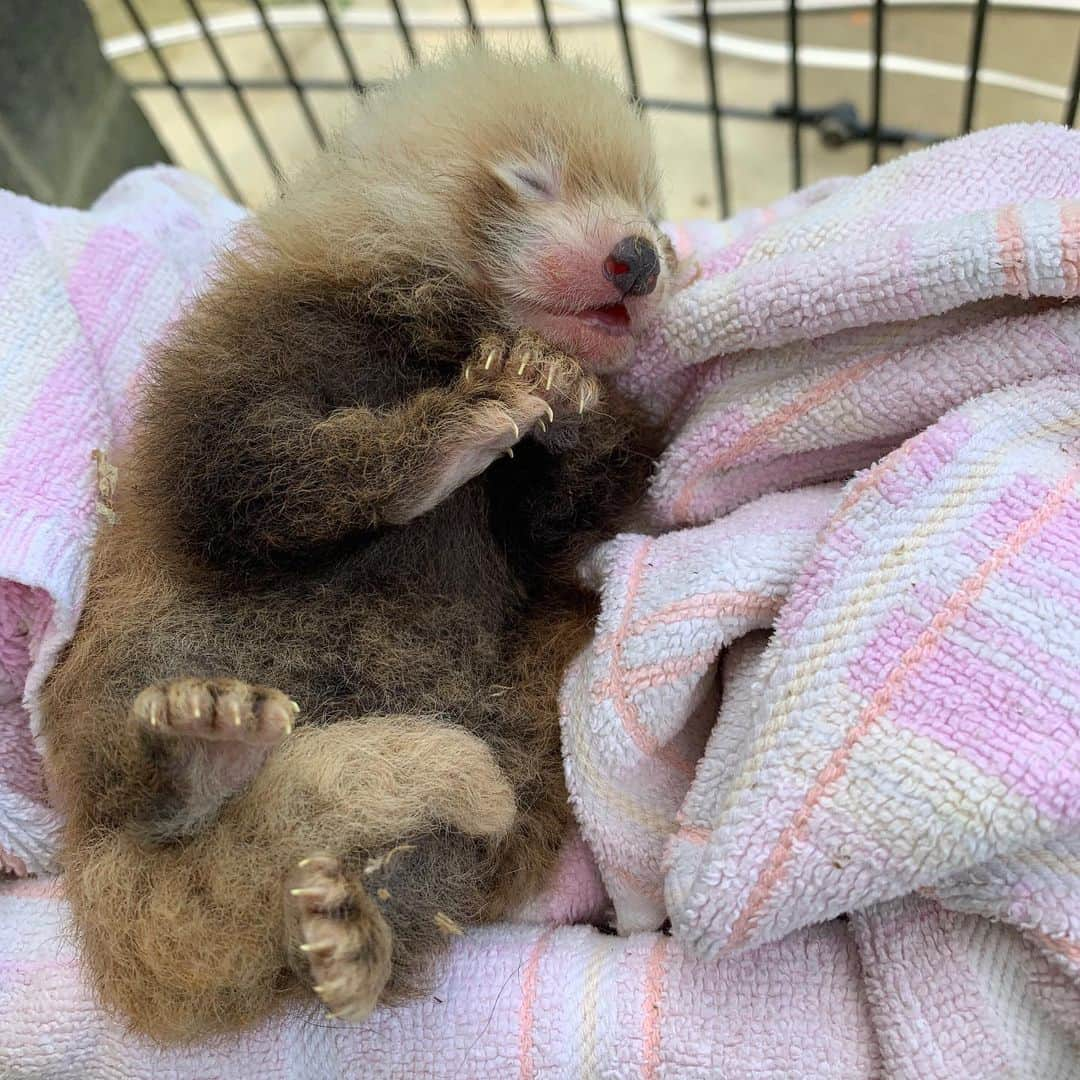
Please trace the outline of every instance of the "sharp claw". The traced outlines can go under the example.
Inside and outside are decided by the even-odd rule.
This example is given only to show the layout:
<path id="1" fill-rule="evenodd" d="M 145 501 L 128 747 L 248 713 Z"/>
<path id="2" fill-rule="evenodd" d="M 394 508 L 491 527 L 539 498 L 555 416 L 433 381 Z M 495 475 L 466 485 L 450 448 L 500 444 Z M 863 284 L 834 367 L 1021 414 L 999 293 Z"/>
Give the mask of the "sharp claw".
<path id="1" fill-rule="evenodd" d="M 498 352 L 494 349 L 489 352 L 484 365 L 484 370 L 489 370 L 491 367 Z"/>
<path id="2" fill-rule="evenodd" d="M 328 939 L 309 943 L 302 943 L 299 947 L 301 952 L 308 953 L 324 950 L 334 949 L 336 943 L 332 940 Z"/>
<path id="3" fill-rule="evenodd" d="M 463 936 L 464 932 L 460 926 L 451 918 L 441 911 L 438 911 L 435 915 L 433 920 L 437 928 L 445 935 Z"/>
<path id="4" fill-rule="evenodd" d="M 464 369 L 464 381 L 468 382 L 470 378 L 470 367 L 472 366 L 467 364 Z"/>
<path id="5" fill-rule="evenodd" d="M 510 421 L 513 428 L 514 432 L 515 439 L 520 439 L 520 430 L 518 425 L 515 420 L 511 416 Z"/>
<path id="6" fill-rule="evenodd" d="M 528 361 L 524 359 L 519 366 L 517 373 L 519 376 L 524 374 Z"/>
<path id="7" fill-rule="evenodd" d="M 547 424 L 542 420 L 538 420 L 537 422 L 542 432 L 547 432 Z"/>
<path id="8" fill-rule="evenodd" d="M 547 412 L 549 424 L 554 422 L 554 413 L 552 408 L 549 403 L 545 403 L 545 407 Z"/>
<path id="9" fill-rule="evenodd" d="M 386 852 L 377 858 L 372 859 L 368 862 L 363 871 L 365 876 L 371 875 L 390 863 L 400 853 L 414 850 L 414 845 L 408 844 L 400 844 Z"/>
<path id="10" fill-rule="evenodd" d="M 514 452 L 512 448 L 508 448 L 505 452 L 509 458 L 514 458 Z"/>
<path id="11" fill-rule="evenodd" d="M 294 700 L 290 700 L 289 704 L 295 714 L 299 714 L 301 710 L 299 704 Z"/>

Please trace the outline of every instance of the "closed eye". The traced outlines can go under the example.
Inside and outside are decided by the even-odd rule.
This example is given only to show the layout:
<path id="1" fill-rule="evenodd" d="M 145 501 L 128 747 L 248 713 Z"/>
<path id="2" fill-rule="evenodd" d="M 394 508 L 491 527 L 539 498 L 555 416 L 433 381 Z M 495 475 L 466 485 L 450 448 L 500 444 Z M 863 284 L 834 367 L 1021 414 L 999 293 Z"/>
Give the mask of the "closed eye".
<path id="1" fill-rule="evenodd" d="M 549 198 L 554 198 L 555 193 L 546 179 L 533 172 L 523 169 L 512 169 L 511 171 L 516 181 L 524 188 Z"/>
<path id="2" fill-rule="evenodd" d="M 508 188 L 524 198 L 553 200 L 557 198 L 559 185 L 558 175 L 553 168 L 549 168 L 543 163 L 530 163 L 520 164 L 515 162 L 493 167 L 494 172 Z"/>

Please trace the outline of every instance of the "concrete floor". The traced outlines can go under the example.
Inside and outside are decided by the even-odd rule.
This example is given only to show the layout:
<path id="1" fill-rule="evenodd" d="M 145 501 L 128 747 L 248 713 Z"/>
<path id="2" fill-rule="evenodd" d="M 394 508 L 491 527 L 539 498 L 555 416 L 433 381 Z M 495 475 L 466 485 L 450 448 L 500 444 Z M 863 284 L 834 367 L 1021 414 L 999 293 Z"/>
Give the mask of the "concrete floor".
<path id="1" fill-rule="evenodd" d="M 982 65 L 1060 86 L 1069 84 L 1080 31 L 1080 15 L 1008 11 L 990 8 Z M 707 117 L 658 109 L 653 113 L 658 149 L 664 164 L 667 210 L 674 217 L 710 217 L 718 214 Z M 722 123 L 733 210 L 771 201 L 791 188 L 790 130 L 787 124 L 729 118 Z M 886 25 L 886 52 L 964 65 L 968 54 L 972 14 L 961 9 L 932 8 L 889 10 Z M 190 96 L 249 204 L 271 197 L 276 186 L 229 92 L 195 91 Z M 891 73 L 884 80 L 884 124 L 944 134 L 957 132 L 965 94 L 963 83 Z M 642 95 L 655 98 L 706 102 L 706 78 L 700 48 L 633 29 Z M 292 91 L 258 91 L 249 92 L 248 101 L 286 173 L 315 146 Z M 726 104 L 767 110 L 788 97 L 787 74 L 784 66 L 718 57 L 720 93 Z M 212 170 L 170 91 L 140 91 L 139 101 L 177 162 L 211 177 Z M 1061 120 L 1063 103 L 1016 90 L 981 87 L 975 121 L 978 128 L 1016 120 Z M 870 47 L 870 14 L 861 12 L 804 14 L 799 18 L 802 45 L 864 50 Z M 813 108 L 850 100 L 865 119 L 869 114 L 869 73 L 805 68 L 802 80 L 803 102 Z M 281 34 L 294 68 L 302 78 L 343 78 L 343 65 L 326 30 L 287 30 Z M 384 79 L 407 60 L 396 31 L 349 30 L 347 40 L 363 79 Z M 828 150 L 814 131 L 803 131 L 804 183 L 829 175 L 858 173 L 869 164 L 866 145 Z M 563 53 L 587 56 L 622 77 L 623 69 L 616 27 L 565 27 L 557 33 Z M 277 78 L 282 73 L 264 34 L 222 37 L 221 46 L 238 78 Z M 786 18 L 769 15 L 713 20 L 713 30 L 768 42 L 786 40 Z M 204 43 L 171 46 L 166 54 L 180 80 L 220 75 Z M 133 29 L 117 0 L 88 0 L 103 39 L 128 33 Z M 337 125 L 348 106 L 348 94 L 324 90 L 307 95 L 323 126 Z M 180 0 L 141 0 L 140 7 L 152 27 L 188 19 Z M 532 0 L 472 0 L 479 21 L 508 12 L 536 12 Z M 487 39 L 520 47 L 543 47 L 540 31 L 491 31 Z M 454 0 L 402 0 L 408 15 L 460 12 Z M 414 39 L 424 56 L 461 33 L 417 28 Z M 149 56 L 118 59 L 118 68 L 130 78 L 157 78 Z M 345 0 L 348 9 L 385 14 L 391 10 L 387 0 Z M 251 9 L 241 0 L 203 0 L 206 13 Z M 574 9 L 552 2 L 553 20 Z M 655 9 L 661 0 L 639 0 Z"/>

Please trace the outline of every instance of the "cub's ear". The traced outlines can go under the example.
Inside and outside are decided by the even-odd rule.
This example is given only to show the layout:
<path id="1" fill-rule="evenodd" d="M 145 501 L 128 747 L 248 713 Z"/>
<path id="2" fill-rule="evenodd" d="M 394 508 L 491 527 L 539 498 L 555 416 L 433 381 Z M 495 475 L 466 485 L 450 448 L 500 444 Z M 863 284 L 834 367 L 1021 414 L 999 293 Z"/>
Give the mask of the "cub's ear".
<path id="1" fill-rule="evenodd" d="M 552 164 L 539 160 L 513 160 L 503 162 L 490 166 L 491 172 L 508 190 L 522 199 L 541 200 L 554 200 L 559 196 L 561 188 L 561 179 L 558 171 Z"/>

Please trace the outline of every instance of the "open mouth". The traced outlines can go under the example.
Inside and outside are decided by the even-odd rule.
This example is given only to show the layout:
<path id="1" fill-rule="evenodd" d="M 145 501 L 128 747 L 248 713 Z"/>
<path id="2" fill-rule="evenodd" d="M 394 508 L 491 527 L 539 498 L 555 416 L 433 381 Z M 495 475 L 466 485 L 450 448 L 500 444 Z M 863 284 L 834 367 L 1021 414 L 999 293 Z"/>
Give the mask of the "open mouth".
<path id="1" fill-rule="evenodd" d="M 553 309 L 536 306 L 521 311 L 522 322 L 553 342 L 571 350 L 572 354 L 594 360 L 625 355 L 637 330 L 636 315 L 624 301 L 590 307 Z"/>
<path id="2" fill-rule="evenodd" d="M 631 323 L 629 312 L 622 302 L 591 308 L 587 308 L 575 313 L 577 318 L 608 333 L 617 334 L 630 333 Z"/>

